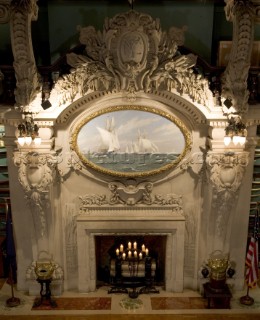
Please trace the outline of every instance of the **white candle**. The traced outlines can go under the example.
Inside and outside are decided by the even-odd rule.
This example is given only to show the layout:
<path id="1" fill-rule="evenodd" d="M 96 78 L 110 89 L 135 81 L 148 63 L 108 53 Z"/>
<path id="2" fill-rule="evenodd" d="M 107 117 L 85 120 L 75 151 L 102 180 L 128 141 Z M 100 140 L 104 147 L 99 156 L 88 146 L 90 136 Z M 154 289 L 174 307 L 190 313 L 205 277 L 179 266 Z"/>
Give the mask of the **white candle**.
<path id="1" fill-rule="evenodd" d="M 148 257 L 149 251 L 146 247 L 145 252 Z"/>
<path id="2" fill-rule="evenodd" d="M 136 259 L 137 255 L 137 251 L 134 251 L 134 256 Z"/>
<path id="3" fill-rule="evenodd" d="M 122 255 L 123 260 L 125 260 L 126 256 L 126 254 L 124 252 Z"/>
<path id="4" fill-rule="evenodd" d="M 124 248 L 123 244 L 121 244 L 120 247 L 120 252 L 123 252 Z"/>
<path id="5" fill-rule="evenodd" d="M 137 249 L 137 242 L 134 242 L 133 245 L 134 249 Z"/>
<path id="6" fill-rule="evenodd" d="M 142 251 L 145 252 L 145 245 L 143 243 L 142 247 Z"/>
<path id="7" fill-rule="evenodd" d="M 142 258 L 142 253 L 140 251 L 139 256 L 140 261 Z"/>
<path id="8" fill-rule="evenodd" d="M 132 252 L 130 251 L 128 251 L 128 257 L 131 258 Z"/>
<path id="9" fill-rule="evenodd" d="M 128 249 L 131 249 L 132 245 L 131 242 L 128 242 Z"/>
<path id="10" fill-rule="evenodd" d="M 116 254 L 118 257 L 119 253 L 119 249 L 116 249 Z"/>

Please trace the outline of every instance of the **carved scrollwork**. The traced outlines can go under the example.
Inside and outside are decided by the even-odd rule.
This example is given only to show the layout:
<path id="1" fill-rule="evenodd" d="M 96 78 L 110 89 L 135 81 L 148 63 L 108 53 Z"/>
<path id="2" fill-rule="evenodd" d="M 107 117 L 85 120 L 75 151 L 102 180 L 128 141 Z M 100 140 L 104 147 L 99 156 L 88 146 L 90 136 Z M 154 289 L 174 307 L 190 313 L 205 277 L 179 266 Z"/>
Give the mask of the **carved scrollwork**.
<path id="1" fill-rule="evenodd" d="M 247 152 L 240 153 L 236 153 L 230 152 L 231 153 L 219 154 L 209 154 L 207 158 L 207 163 L 210 174 L 210 179 L 216 192 L 219 193 L 223 192 L 228 193 L 233 193 L 237 192 L 240 186 L 244 173 L 245 169 L 248 164 L 249 156 Z"/>
<path id="2" fill-rule="evenodd" d="M 37 70 L 33 51 L 31 35 L 31 21 L 37 19 L 38 15 L 38 11 L 37 0 L 13 0 L 11 7 L 11 20 L 10 18 L 11 29 L 12 49 L 14 57 L 14 66 L 16 77 L 16 85 L 15 96 L 17 105 L 22 109 L 31 103 L 36 97 L 40 89 L 39 75 Z"/>
<path id="3" fill-rule="evenodd" d="M 133 181 L 129 182 L 125 185 L 122 183 L 115 181 L 117 182 L 113 182 L 109 183 L 109 188 L 112 194 L 112 195 L 109 202 L 111 204 L 116 204 L 123 203 L 129 205 L 134 205 L 138 203 L 141 203 L 149 205 L 152 204 L 153 200 L 152 201 L 151 193 L 153 188 L 153 184 L 149 182 L 145 182 L 137 184 Z"/>
<path id="4" fill-rule="evenodd" d="M 9 22 L 10 14 L 10 0 L 4 0 L 6 1 L 1 1 L 0 6 L 0 23 L 2 24 L 7 23 Z"/>
<path id="5" fill-rule="evenodd" d="M 69 154 L 69 155 L 67 163 L 70 169 L 71 168 L 72 168 L 77 171 L 78 169 L 78 171 L 82 170 L 83 167 L 81 162 L 79 158 L 76 153 L 77 152 L 71 151 Z"/>
<path id="6" fill-rule="evenodd" d="M 209 154 L 206 160 L 207 162 L 207 167 L 210 181 L 211 181 L 213 189 L 213 197 L 212 201 L 213 213 L 215 214 L 216 224 L 216 231 L 218 236 L 222 236 L 227 225 L 228 220 L 233 207 L 235 203 L 245 170 L 248 164 L 249 160 L 249 155 L 247 152 L 237 153 L 230 152 L 225 154 L 215 154 L 213 153 Z"/>
<path id="7" fill-rule="evenodd" d="M 45 208 L 49 205 L 48 199 L 49 188 L 53 182 L 56 174 L 57 156 L 56 154 L 42 154 L 35 152 L 24 153 L 18 152 L 14 152 L 14 162 L 18 168 L 18 177 L 21 184 L 25 192 L 25 196 L 29 203 L 32 207 L 35 218 L 37 221 L 36 226 L 37 224 L 41 236 L 45 235 L 47 231 Z"/>
<path id="8" fill-rule="evenodd" d="M 82 201 L 81 202 L 83 207 L 86 206 L 97 205 L 99 206 L 103 205 L 108 204 L 108 201 L 106 195 L 101 195 L 89 194 L 78 198 Z"/>
<path id="9" fill-rule="evenodd" d="M 82 213 L 86 212 L 93 207 L 98 207 L 107 206 L 107 208 L 111 207 L 115 207 L 117 205 L 125 207 L 138 208 L 139 206 L 144 209 L 143 205 L 150 206 L 155 208 L 164 207 L 170 208 L 174 213 L 178 214 L 183 215 L 183 210 L 182 197 L 178 195 L 172 194 L 164 194 L 166 195 L 158 194 L 152 195 L 153 185 L 151 182 L 147 182 L 137 183 L 134 179 L 130 179 L 124 184 L 118 181 L 109 182 L 108 187 L 111 193 L 111 196 L 102 195 L 88 194 L 84 196 L 80 196 L 79 198 L 81 201 L 80 210 Z"/>
<path id="10" fill-rule="evenodd" d="M 60 78 L 56 83 L 49 99 L 55 104 L 55 99 L 59 105 L 70 103 L 92 91 L 123 91 L 127 100 L 132 101 L 136 99 L 135 92 L 140 91 L 150 92 L 154 90 L 167 90 L 189 95 L 192 100 L 204 104 L 212 97 L 207 80 L 194 73 L 192 68 L 196 63 L 197 58 L 194 54 L 182 55 L 178 52 L 178 46 L 184 44 L 184 34 L 185 28 L 180 29 L 173 27 L 167 32 L 162 32 L 159 22 L 148 15 L 132 10 L 126 13 L 116 15 L 113 19 L 106 19 L 102 34 L 91 26 L 80 28 L 80 41 L 85 47 L 84 56 L 73 53 L 67 54 L 67 61 L 73 68 L 71 73 Z"/>
<path id="11" fill-rule="evenodd" d="M 222 79 L 222 94 L 223 98 L 229 100 L 234 108 L 234 112 L 238 112 L 243 113 L 247 112 L 249 92 L 247 89 L 247 85 L 248 71 L 250 67 L 250 63 L 253 40 L 255 12 L 255 8 L 250 1 L 246 0 L 230 1 L 226 0 L 226 5 L 225 10 L 227 19 L 233 22 L 233 32 L 232 47 L 229 62 Z"/>

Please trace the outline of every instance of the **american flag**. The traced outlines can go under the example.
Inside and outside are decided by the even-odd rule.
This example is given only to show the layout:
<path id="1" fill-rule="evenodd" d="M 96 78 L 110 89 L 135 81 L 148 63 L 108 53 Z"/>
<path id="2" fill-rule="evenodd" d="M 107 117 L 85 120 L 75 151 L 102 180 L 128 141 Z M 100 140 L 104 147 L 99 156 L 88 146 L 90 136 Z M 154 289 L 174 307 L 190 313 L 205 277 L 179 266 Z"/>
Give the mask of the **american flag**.
<path id="1" fill-rule="evenodd" d="M 258 204 L 255 216 L 254 227 L 254 229 L 253 234 L 250 240 L 246 257 L 246 267 L 247 265 L 246 274 L 246 282 L 249 288 L 254 288 L 257 286 L 258 274 L 258 243 L 259 223 L 259 204 Z"/>

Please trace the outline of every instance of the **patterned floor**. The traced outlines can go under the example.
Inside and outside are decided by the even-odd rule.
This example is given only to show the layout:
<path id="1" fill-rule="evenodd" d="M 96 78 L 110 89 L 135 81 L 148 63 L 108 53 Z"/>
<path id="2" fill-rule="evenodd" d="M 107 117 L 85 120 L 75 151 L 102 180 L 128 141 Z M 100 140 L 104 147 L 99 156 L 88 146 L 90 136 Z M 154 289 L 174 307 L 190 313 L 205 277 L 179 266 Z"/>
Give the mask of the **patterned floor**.
<path id="1" fill-rule="evenodd" d="M 87 298 L 77 297 L 73 297 L 61 298 L 57 297 L 55 298 L 49 302 L 50 301 L 44 301 L 42 302 L 40 298 L 36 298 L 33 303 L 32 310 L 88 310 L 111 310 L 111 297 L 91 297 Z"/>
<path id="2" fill-rule="evenodd" d="M 127 294 L 108 294 L 108 287 L 101 287 L 95 292 L 86 294 L 82 294 L 75 292 L 63 292 L 62 297 L 53 297 L 53 300 L 57 303 L 57 307 L 44 306 L 33 308 L 34 302 L 37 297 L 28 295 L 28 293 L 17 292 L 14 287 L 14 296 L 20 299 L 20 304 L 15 307 L 6 307 L 6 301 L 11 297 L 11 288 L 9 284 L 4 283 L 0 292 L 0 319 L 13 319 L 20 320 L 30 318 L 50 320 L 55 318 L 63 320 L 84 319 L 83 315 L 88 315 L 87 319 L 122 320 L 127 315 L 127 320 L 131 319 L 142 320 L 173 320 L 177 319 L 186 320 L 214 320 L 218 319 L 225 320 L 237 320 L 260 319 L 260 289 L 251 290 L 251 295 L 255 300 L 254 305 L 250 307 L 239 304 L 239 298 L 246 292 L 234 293 L 231 302 L 231 309 L 207 309 L 207 300 L 203 298 L 199 292 L 195 292 L 190 290 L 186 290 L 181 294 L 166 292 L 161 289 L 159 294 L 143 294 L 134 299 L 129 298 Z"/>

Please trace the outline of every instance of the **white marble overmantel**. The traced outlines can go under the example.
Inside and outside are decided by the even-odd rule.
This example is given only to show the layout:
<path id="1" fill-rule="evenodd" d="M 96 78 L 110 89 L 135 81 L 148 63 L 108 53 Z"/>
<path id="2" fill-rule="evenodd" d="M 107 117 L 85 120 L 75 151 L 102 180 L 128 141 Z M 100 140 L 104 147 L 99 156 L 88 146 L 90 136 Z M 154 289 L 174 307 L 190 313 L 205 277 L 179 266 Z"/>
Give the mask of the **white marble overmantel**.
<path id="1" fill-rule="evenodd" d="M 184 29 L 173 27 L 166 31 L 162 30 L 159 21 L 146 14 L 130 11 L 105 20 L 103 33 L 91 26 L 80 27 L 80 42 L 85 48 L 87 56 L 70 52 L 67 56 L 67 62 L 71 67 L 71 72 L 58 78 L 53 85 L 49 97 L 51 108 L 42 109 L 42 89 L 38 79 L 31 43 L 30 24 L 36 4 L 28 12 L 28 6 L 12 2 L 11 32 L 17 87 L 15 91 L 16 110 L 20 110 L 19 117 L 12 107 L 7 113 L 5 107 L 0 117 L 6 126 L 5 143 L 8 159 L 8 171 L 12 204 L 12 213 L 18 266 L 17 290 L 28 290 L 26 271 L 42 250 L 47 251 L 64 270 L 64 288 L 74 290 L 76 285 L 81 293 L 96 290 L 95 235 L 162 235 L 167 237 L 165 269 L 165 286 L 167 291 L 180 292 L 185 288 L 197 288 L 199 268 L 214 250 L 226 250 L 236 265 L 235 287 L 242 291 L 244 283 L 245 256 L 248 231 L 248 216 L 250 208 L 250 191 L 252 184 L 254 151 L 256 144 L 256 126 L 260 124 L 259 106 L 248 105 L 247 79 L 253 39 L 253 9 L 246 3 L 228 0 L 226 10 L 234 24 L 232 51 L 229 64 L 222 78 L 221 102 L 232 100 L 233 107 L 228 109 L 224 103 L 220 104 L 210 89 L 209 79 L 196 71 L 197 58 L 194 54 L 182 55 L 177 47 L 185 45 Z M 104 110 L 114 110 L 118 107 L 151 108 L 164 115 L 168 114 L 182 123 L 191 139 L 184 159 L 176 166 L 154 175 L 137 176 L 137 182 L 125 183 L 125 177 L 95 170 L 81 161 L 75 151 L 77 146 L 73 145 L 79 125 Z M 41 147 L 15 146 L 17 126 L 24 112 L 33 112 L 42 140 Z M 228 115 L 239 112 L 245 117 L 248 132 L 246 147 L 236 146 L 226 147 L 223 142 Z M 138 50 L 128 50 L 128 45 L 134 41 Z M 172 192 L 182 196 L 183 204 L 178 197 L 172 196 Z M 21 50 L 21 42 L 28 50 Z M 18 32 L 19 26 L 27 26 Z M 135 54 L 131 58 L 130 51 Z"/>
<path id="2" fill-rule="evenodd" d="M 165 270 L 165 290 L 171 292 L 183 292 L 183 286 L 184 247 L 185 224 L 185 220 L 184 216 L 175 213 L 169 208 L 161 209 L 163 208 L 128 208 L 118 208 L 110 210 L 98 210 L 88 211 L 87 214 L 80 214 L 77 219 L 78 267 L 78 288 L 80 292 L 90 292 L 96 290 L 96 272 L 95 249 L 95 236 L 100 235 L 154 235 L 167 236 Z"/>

